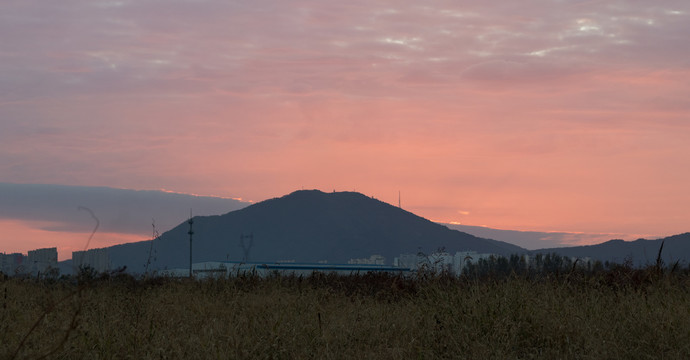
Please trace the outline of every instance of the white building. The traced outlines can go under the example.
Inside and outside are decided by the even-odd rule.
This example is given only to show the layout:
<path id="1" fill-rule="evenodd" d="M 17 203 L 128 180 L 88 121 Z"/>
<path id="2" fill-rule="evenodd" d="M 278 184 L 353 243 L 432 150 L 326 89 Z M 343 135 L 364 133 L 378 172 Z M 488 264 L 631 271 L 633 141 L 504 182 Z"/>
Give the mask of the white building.
<path id="1" fill-rule="evenodd" d="M 72 253 L 72 261 L 74 273 L 78 274 L 81 267 L 89 267 L 98 272 L 106 272 L 110 270 L 110 261 L 107 249 L 92 249 L 85 251 L 76 251 Z"/>
<path id="2" fill-rule="evenodd" d="M 448 271 L 458 275 L 461 274 L 463 269 L 467 263 L 475 263 L 482 259 L 488 259 L 493 254 L 483 253 L 478 253 L 474 251 L 462 251 L 452 255 L 446 252 L 437 252 L 427 255 L 421 254 L 402 254 L 394 259 L 393 266 L 409 268 L 414 271 L 424 269 L 435 272 Z"/>
<path id="3" fill-rule="evenodd" d="M 57 248 L 53 247 L 54 248 L 45 248 L 28 251 L 27 263 L 28 271 L 33 276 L 44 275 L 54 268 L 57 272 L 58 266 L 57 261 L 58 257 Z"/>
<path id="4" fill-rule="evenodd" d="M 8 276 L 12 276 L 20 274 L 26 273 L 26 258 L 23 254 L 19 253 L 14 253 L 8 254 L 2 253 L 0 256 L 0 271 Z"/>
<path id="5" fill-rule="evenodd" d="M 454 257 L 446 252 L 435 252 L 423 258 L 422 261 L 421 266 L 425 267 L 428 270 L 438 273 L 444 271 L 454 271 Z"/>
<path id="6" fill-rule="evenodd" d="M 385 257 L 384 257 L 380 255 L 373 255 L 368 258 L 349 259 L 348 264 L 370 264 L 381 265 L 385 265 Z"/>
<path id="7" fill-rule="evenodd" d="M 411 269 L 416 271 L 420 262 L 422 257 L 417 254 L 402 254 L 398 257 L 394 258 L 393 266 L 407 268 Z"/>

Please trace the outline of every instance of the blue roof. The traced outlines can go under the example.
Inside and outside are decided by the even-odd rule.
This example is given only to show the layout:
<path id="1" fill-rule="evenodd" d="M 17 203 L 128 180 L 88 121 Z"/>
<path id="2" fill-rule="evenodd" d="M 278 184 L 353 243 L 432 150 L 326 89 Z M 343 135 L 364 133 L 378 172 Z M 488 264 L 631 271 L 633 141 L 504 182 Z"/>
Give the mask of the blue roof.
<path id="1" fill-rule="evenodd" d="M 409 268 L 385 265 L 367 264 L 335 264 L 313 263 L 276 263 L 254 262 L 246 262 L 226 261 L 222 263 L 230 265 L 246 267 L 256 267 L 257 269 L 278 270 L 305 270 L 338 271 L 367 271 L 398 272 L 408 272 L 412 270 Z"/>
<path id="2" fill-rule="evenodd" d="M 282 263 L 280 264 L 265 264 L 257 265 L 257 268 L 260 268 L 272 270 L 327 270 L 334 271 L 338 270 L 343 271 L 384 271 L 388 272 L 399 271 L 410 271 L 410 268 L 405 268 L 392 266 L 378 265 L 339 264 L 311 264 L 289 263 Z"/>

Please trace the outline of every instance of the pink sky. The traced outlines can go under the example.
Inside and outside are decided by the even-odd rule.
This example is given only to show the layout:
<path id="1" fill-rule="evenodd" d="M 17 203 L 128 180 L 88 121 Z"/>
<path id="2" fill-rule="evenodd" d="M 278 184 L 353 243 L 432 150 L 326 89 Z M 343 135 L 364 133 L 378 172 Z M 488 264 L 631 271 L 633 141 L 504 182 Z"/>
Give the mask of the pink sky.
<path id="1" fill-rule="evenodd" d="M 159 189 L 260 201 L 304 188 L 359 191 L 396 205 L 399 190 L 404 208 L 433 220 L 520 230 L 666 235 L 690 231 L 687 222 L 690 211 L 690 42 L 690 1 L 526 1 L 498 2 L 452 1 L 229 1 L 223 0 L 49 1 L 22 0 L 0 2 L 0 182 L 61 184 L 139 189 Z"/>

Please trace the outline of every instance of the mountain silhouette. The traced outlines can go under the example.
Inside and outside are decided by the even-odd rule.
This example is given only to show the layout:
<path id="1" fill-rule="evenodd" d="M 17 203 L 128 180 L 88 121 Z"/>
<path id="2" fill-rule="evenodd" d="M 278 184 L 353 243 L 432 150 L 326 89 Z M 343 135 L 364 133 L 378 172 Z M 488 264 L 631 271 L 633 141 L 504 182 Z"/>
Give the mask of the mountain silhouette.
<path id="1" fill-rule="evenodd" d="M 563 256 L 583 258 L 588 257 L 594 260 L 607 261 L 617 263 L 622 263 L 629 260 L 636 266 L 643 266 L 655 264 L 660 249 L 662 250 L 661 257 L 665 264 L 672 265 L 678 260 L 682 264 L 687 263 L 690 259 L 690 233 L 686 233 L 653 240 L 639 239 L 634 241 L 612 240 L 599 244 L 593 245 L 542 249 L 531 251 L 532 254 L 540 253 L 544 254 L 549 253 L 555 253 Z M 660 248 L 663 241 L 663 249 Z"/>
<path id="2" fill-rule="evenodd" d="M 527 252 L 523 248 L 504 242 L 481 238 L 445 227 L 399 208 L 356 192 L 340 192 L 326 193 L 316 190 L 301 190 L 282 197 L 268 200 L 222 215 L 193 217 L 193 262 L 212 261 L 249 261 L 272 262 L 283 260 L 302 262 L 326 261 L 330 263 L 344 263 L 353 258 L 366 258 L 375 254 L 385 256 L 387 264 L 391 264 L 394 257 L 404 253 L 430 253 L 442 248 L 451 253 L 458 251 L 473 251 L 503 255 Z M 155 270 L 187 267 L 189 263 L 189 224 L 183 222 L 154 241 L 146 241 L 118 245 L 108 248 L 113 267 L 126 265 L 131 272 L 143 272 L 145 264 L 150 260 L 149 270 Z"/>

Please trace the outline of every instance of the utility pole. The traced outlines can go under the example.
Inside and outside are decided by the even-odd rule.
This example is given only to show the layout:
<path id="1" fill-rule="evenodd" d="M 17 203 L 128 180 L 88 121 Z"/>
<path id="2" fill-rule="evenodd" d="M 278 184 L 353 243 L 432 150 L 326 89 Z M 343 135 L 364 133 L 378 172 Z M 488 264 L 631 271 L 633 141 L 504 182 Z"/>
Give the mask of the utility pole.
<path id="1" fill-rule="evenodd" d="M 192 237 L 194 233 L 192 228 L 193 224 L 192 210 L 190 208 L 190 217 L 188 221 L 189 227 L 189 232 L 188 230 L 189 238 L 189 276 L 191 279 L 193 275 L 192 270 Z"/>

